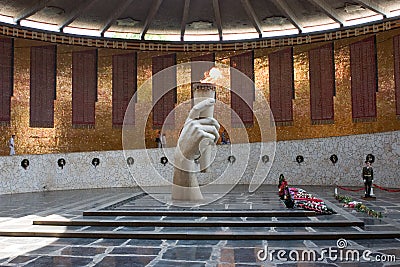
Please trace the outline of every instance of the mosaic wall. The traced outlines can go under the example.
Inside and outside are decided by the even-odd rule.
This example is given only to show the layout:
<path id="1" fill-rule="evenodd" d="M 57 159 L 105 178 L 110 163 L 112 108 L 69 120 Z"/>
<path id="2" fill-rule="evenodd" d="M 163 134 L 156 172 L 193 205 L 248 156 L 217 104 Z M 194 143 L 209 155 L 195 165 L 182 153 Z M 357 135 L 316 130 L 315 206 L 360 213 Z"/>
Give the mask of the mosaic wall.
<path id="1" fill-rule="evenodd" d="M 0 155 L 8 155 L 7 142 L 12 133 L 16 134 L 16 154 L 39 154 L 115 150 L 122 150 L 122 129 L 113 129 L 111 112 L 112 94 L 112 55 L 127 52 L 123 50 L 101 48 L 98 52 L 98 101 L 96 105 L 96 122 L 95 129 L 72 129 L 72 52 L 87 49 L 79 46 L 57 45 L 57 100 L 55 100 L 55 121 L 54 128 L 29 128 L 30 56 L 30 47 L 44 44 L 38 41 L 15 39 L 14 76 L 14 95 L 11 101 L 11 126 L 0 126 Z M 310 117 L 310 93 L 308 63 L 308 51 L 323 44 L 321 43 L 294 46 L 295 83 L 294 116 L 294 125 L 277 127 L 277 140 L 282 141 L 385 132 L 400 130 L 400 121 L 396 118 L 395 105 L 394 70 L 392 36 L 400 34 L 400 29 L 377 33 L 378 84 L 379 88 L 377 95 L 377 122 L 353 123 L 351 113 L 350 43 L 360 40 L 366 36 L 337 40 L 334 44 L 334 56 L 336 72 L 336 96 L 334 97 L 335 123 L 326 125 L 312 125 Z M 147 147 L 155 147 L 156 130 L 152 129 L 151 116 L 144 118 L 139 114 L 151 104 L 151 87 L 140 87 L 144 82 L 151 78 L 151 58 L 161 54 L 161 52 L 138 52 L 138 100 L 136 111 L 137 120 L 145 120 L 147 126 L 144 138 Z M 255 49 L 255 85 L 264 92 L 266 98 L 269 99 L 268 54 L 280 48 Z M 178 86 L 178 104 L 190 99 L 190 84 Z M 229 57 L 243 51 L 236 52 L 216 52 L 216 62 L 229 65 Z M 260 141 L 260 130 L 256 122 L 254 127 L 247 129 L 251 142 Z M 201 55 L 198 53 L 178 52 L 177 63 L 189 62 L 191 57 Z M 178 84 L 190 76 L 190 70 L 178 68 Z M 228 104 L 230 100 L 229 92 L 222 90 L 218 94 L 218 99 Z M 170 141 L 176 140 L 179 130 L 168 133 Z M 143 147 L 138 141 L 138 148 Z M 229 81 L 229 75 L 225 78 Z"/>

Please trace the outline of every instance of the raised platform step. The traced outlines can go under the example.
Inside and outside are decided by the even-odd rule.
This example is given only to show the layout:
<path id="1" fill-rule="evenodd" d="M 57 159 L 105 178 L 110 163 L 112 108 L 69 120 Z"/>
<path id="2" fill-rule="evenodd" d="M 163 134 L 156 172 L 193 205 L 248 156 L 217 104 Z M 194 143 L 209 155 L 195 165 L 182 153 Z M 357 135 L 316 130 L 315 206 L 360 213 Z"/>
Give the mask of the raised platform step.
<path id="1" fill-rule="evenodd" d="M 400 238 L 400 231 L 382 231 L 376 232 L 372 231 L 352 232 L 341 231 L 329 232 L 254 232 L 250 231 L 246 232 L 222 232 L 224 231 L 209 233 L 209 234 L 200 231 L 180 232 L 159 233 L 155 232 L 129 231 L 122 232 L 106 231 L 85 231 L 87 232 L 72 231 L 66 230 L 68 231 L 0 231 L 0 236 L 25 237 L 81 238 L 98 238 L 121 239 L 158 239 L 181 240 L 267 240 L 335 240 L 343 238 L 348 240 L 363 239 L 371 239 Z"/>
<path id="2" fill-rule="evenodd" d="M 293 210 L 280 211 L 274 210 L 92 210 L 88 211 L 84 211 L 82 216 L 186 216 L 201 217 L 205 216 L 210 217 L 301 217 L 314 216 L 317 214 L 313 211 Z"/>
<path id="3" fill-rule="evenodd" d="M 32 223 L 35 225 L 64 226 L 87 226 L 116 227 L 120 226 L 133 227 L 145 227 L 149 226 L 156 227 L 338 227 L 355 226 L 364 227 L 364 222 L 359 220 L 355 221 L 341 220 L 336 220 L 316 221 L 304 220 L 300 221 L 296 220 L 274 221 L 229 221 L 225 220 L 213 221 L 198 221 L 176 220 L 161 221 L 159 220 L 146 220 L 148 221 L 140 220 L 36 220 Z"/>

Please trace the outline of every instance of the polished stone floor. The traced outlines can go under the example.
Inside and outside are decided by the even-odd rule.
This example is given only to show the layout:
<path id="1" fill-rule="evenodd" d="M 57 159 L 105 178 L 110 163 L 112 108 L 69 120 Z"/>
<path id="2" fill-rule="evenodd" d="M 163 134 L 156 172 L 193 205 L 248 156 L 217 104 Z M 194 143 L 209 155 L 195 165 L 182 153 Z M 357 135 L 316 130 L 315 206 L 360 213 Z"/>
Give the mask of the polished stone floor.
<path id="1" fill-rule="evenodd" d="M 289 239 L 284 240 L 261 238 L 257 235 L 265 233 L 287 235 L 342 232 L 355 233 L 379 233 L 387 231 L 400 232 L 400 193 L 392 193 L 376 189 L 377 200 L 363 200 L 360 193 L 340 190 L 339 193 L 347 195 L 366 204 L 371 209 L 382 212 L 384 217 L 380 219 L 344 207 L 333 198 L 334 187 L 302 186 L 305 190 L 322 198 L 338 212 L 334 215 L 314 216 L 315 215 L 266 216 L 245 214 L 249 211 L 287 211 L 276 195 L 276 186 L 262 186 L 255 194 L 248 194 L 246 186 L 238 186 L 225 197 L 206 206 L 191 208 L 174 207 L 158 202 L 137 188 L 99 189 L 4 195 L 0 197 L 0 266 L 159 266 L 218 266 L 222 267 L 235 266 L 400 266 L 400 240 L 398 236 L 374 239 Z M 2 236 L 1 233 L 7 231 L 39 231 L 71 232 L 80 234 L 91 233 L 130 233 L 129 237 L 110 235 L 106 238 L 100 236 L 86 237 L 65 237 L 61 238 L 32 236 Z M 365 222 L 365 227 L 354 226 L 320 227 L 296 225 L 303 222 L 322 223 L 329 222 Z M 83 215 L 89 211 L 108 211 L 115 212 L 133 211 L 156 212 L 139 216 L 116 215 Z M 49 225 L 32 225 L 37 220 L 82 222 L 82 225 L 55 226 Z M 206 216 L 196 216 L 186 211 L 229 212 L 243 211 L 243 216 L 232 216 L 217 214 Z M 223 223 L 254 223 L 255 226 L 234 226 L 226 227 Z M 187 224 L 188 226 L 171 227 L 160 224 L 165 222 Z M 122 226 L 126 223 L 134 223 L 138 221 L 145 224 L 141 226 Z M 204 227 L 196 227 L 189 225 L 192 221 L 204 223 Z M 284 223 L 282 227 L 264 226 L 257 223 L 268 225 L 272 223 Z M 112 223 L 109 225 L 93 225 L 89 223 L 98 221 Z M 163 211 L 177 211 L 183 214 L 156 214 Z M 173 239 L 174 235 L 180 236 L 189 235 L 189 238 Z M 190 239 L 190 233 L 199 233 L 196 238 Z M 216 238 L 221 234 L 230 237 L 226 239 Z M 154 234 L 150 239 L 142 238 L 147 234 Z M 342 250 L 339 246 L 339 241 L 345 246 Z M 136 238 L 132 232 L 142 234 Z M 298 209 L 288 212 L 297 213 Z M 113 225 L 117 221 L 121 226 Z M 155 233 L 160 238 L 154 238 Z"/>

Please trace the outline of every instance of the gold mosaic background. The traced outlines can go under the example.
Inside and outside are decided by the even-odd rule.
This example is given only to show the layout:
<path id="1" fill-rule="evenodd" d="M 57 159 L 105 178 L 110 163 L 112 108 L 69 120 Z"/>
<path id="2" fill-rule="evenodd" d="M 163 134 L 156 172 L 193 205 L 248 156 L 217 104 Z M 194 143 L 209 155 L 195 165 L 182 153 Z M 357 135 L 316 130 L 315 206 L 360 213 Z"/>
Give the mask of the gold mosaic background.
<path id="1" fill-rule="evenodd" d="M 1 135 L 0 140 L 0 155 L 8 155 L 8 149 L 7 143 L 11 134 L 16 134 L 16 154 L 36 154 L 93 151 L 104 150 L 122 150 L 122 130 L 112 128 L 112 55 L 120 53 L 127 53 L 127 50 L 99 49 L 98 70 L 98 101 L 96 105 L 96 124 L 95 129 L 72 129 L 72 51 L 86 49 L 82 47 L 63 45 L 58 45 L 57 56 L 57 100 L 55 100 L 55 123 L 54 128 L 29 128 L 29 120 L 30 46 L 43 45 L 43 42 L 15 39 L 14 77 L 14 95 L 11 101 L 11 126 L 0 126 Z M 336 95 L 334 99 L 335 117 L 335 123 L 326 125 L 312 125 L 310 118 L 310 95 L 307 51 L 322 44 L 314 44 L 294 46 L 295 82 L 295 97 L 293 101 L 294 113 L 294 125 L 277 127 L 277 140 L 290 140 L 371 133 L 400 130 L 400 121 L 396 119 L 394 81 L 392 36 L 400 34 L 400 29 L 377 34 L 378 81 L 379 91 L 377 95 L 377 122 L 353 123 L 351 113 L 351 98 L 350 55 L 349 44 L 365 37 L 360 37 L 335 41 L 334 45 L 336 76 Z M 260 88 L 269 100 L 268 61 L 268 54 L 276 50 L 271 48 L 255 50 L 255 79 L 256 87 Z M 151 87 L 143 87 L 138 93 L 138 102 L 136 106 L 136 120 L 147 120 L 145 137 L 147 147 L 155 147 L 154 140 L 157 132 L 151 126 L 151 115 L 147 118 L 142 118 L 139 113 L 151 103 Z M 150 52 L 138 52 L 138 89 L 147 80 L 151 78 L 151 58 L 162 53 Z M 190 99 L 190 84 L 178 86 L 178 104 Z M 253 128 L 247 129 L 251 142 L 256 142 L 260 140 L 260 131 L 256 122 Z M 236 52 L 222 52 L 216 54 L 216 62 L 229 65 L 229 57 Z M 191 57 L 200 54 L 182 52 L 177 54 L 177 63 L 189 62 Z M 190 71 L 186 69 L 178 69 L 178 81 L 190 78 Z M 227 90 L 219 90 L 218 99 L 228 104 L 230 100 Z M 176 140 L 179 131 L 169 133 L 169 140 Z"/>

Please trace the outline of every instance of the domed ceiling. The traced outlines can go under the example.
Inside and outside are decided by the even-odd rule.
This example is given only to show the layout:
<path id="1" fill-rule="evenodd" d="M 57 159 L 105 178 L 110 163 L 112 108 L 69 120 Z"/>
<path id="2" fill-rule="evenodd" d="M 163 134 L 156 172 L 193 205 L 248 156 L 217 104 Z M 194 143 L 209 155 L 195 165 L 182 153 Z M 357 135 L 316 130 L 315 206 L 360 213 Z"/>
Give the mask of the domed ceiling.
<path id="1" fill-rule="evenodd" d="M 25 27 L 45 29 L 52 31 L 84 35 L 145 40 L 200 41 L 221 41 L 290 35 L 347 27 L 375 21 L 389 19 L 400 16 L 400 0 L 300 0 L 120 0 L 116 1 L 106 0 L 0 0 L 0 21 Z"/>

